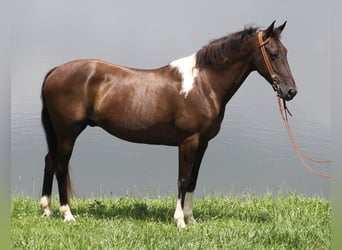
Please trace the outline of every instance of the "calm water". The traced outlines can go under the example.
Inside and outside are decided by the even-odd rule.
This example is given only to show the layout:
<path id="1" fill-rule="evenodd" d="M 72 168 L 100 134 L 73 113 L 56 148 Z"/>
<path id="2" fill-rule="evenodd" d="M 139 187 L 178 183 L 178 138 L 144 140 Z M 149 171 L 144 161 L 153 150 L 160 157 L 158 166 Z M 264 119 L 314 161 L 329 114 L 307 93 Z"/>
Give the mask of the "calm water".
<path id="1" fill-rule="evenodd" d="M 232 192 L 240 194 L 248 190 L 262 196 L 268 190 L 277 194 L 281 187 L 309 195 L 321 195 L 330 198 L 330 181 L 310 174 L 299 162 L 288 139 L 279 114 L 275 96 L 268 84 L 254 72 L 244 84 L 228 105 L 225 118 L 219 135 L 211 141 L 201 167 L 197 189 L 197 195 L 216 193 L 228 194 Z M 71 161 L 71 174 L 76 195 L 82 197 L 121 195 L 128 193 L 155 194 L 176 193 L 177 168 L 177 148 L 173 147 L 144 145 L 125 142 L 110 135 L 99 128 L 88 127 L 78 138 Z M 27 74 L 23 73 L 13 77 L 12 96 L 12 192 L 38 197 L 41 191 L 43 171 L 43 158 L 46 152 L 45 140 L 40 122 L 40 90 L 43 73 L 32 71 Z M 307 152 L 317 157 L 329 158 L 331 145 L 330 129 L 329 125 L 309 118 L 304 106 L 299 106 L 295 99 L 289 106 L 295 116 L 290 121 L 298 143 Z M 312 164 L 316 169 L 330 173 L 330 163 L 320 166 Z M 57 183 L 54 181 L 54 193 L 57 193 Z M 28 81 L 23 84 L 24 77 Z M 258 92 L 257 96 L 252 93 Z"/>
<path id="2" fill-rule="evenodd" d="M 289 21 L 283 33 L 282 41 L 288 50 L 289 63 L 299 89 L 298 96 L 288 105 L 295 117 L 289 120 L 297 141 L 304 151 L 318 158 L 330 158 L 331 140 L 330 116 L 331 34 L 331 15 L 329 5 L 323 2 L 311 3 L 310 11 L 305 4 L 285 2 L 279 3 L 281 7 L 275 9 L 266 1 L 262 3 L 251 1 L 248 5 L 244 2 L 236 2 L 233 9 L 229 1 L 222 1 L 214 6 L 204 1 L 159 3 L 151 2 L 141 3 L 125 1 L 114 3 L 110 1 L 82 3 L 82 9 L 79 2 L 67 2 L 68 9 L 63 2 L 49 3 L 39 1 L 34 4 L 26 2 L 15 8 L 12 19 L 11 68 L 11 105 L 11 135 L 12 167 L 11 184 L 12 192 L 38 197 L 41 191 L 44 157 L 46 150 L 45 138 L 40 123 L 40 90 L 43 79 L 49 69 L 66 61 L 82 58 L 97 58 L 132 67 L 152 68 L 164 65 L 175 59 L 190 55 L 211 40 L 241 29 L 244 25 L 253 24 L 267 27 L 275 17 L 280 25 L 285 19 Z M 275 95 L 268 83 L 256 73 L 252 73 L 228 105 L 220 134 L 210 142 L 200 170 L 196 194 L 242 192 L 249 191 L 262 195 L 268 190 L 277 194 L 281 186 L 305 194 L 330 196 L 330 181 L 313 175 L 301 166 L 288 139 L 279 114 Z M 109 135 L 98 128 L 87 128 L 78 139 L 71 161 L 71 174 L 76 194 L 82 197 L 120 195 L 130 192 L 139 192 L 143 194 L 176 193 L 177 173 L 177 148 L 134 144 L 122 141 Z M 326 164 L 322 166 L 312 165 L 316 169 L 329 174 L 331 166 Z M 305 19 L 301 15 L 305 7 Z M 54 193 L 58 190 L 54 182 Z M 202 10 L 206 10 L 205 18 Z"/>

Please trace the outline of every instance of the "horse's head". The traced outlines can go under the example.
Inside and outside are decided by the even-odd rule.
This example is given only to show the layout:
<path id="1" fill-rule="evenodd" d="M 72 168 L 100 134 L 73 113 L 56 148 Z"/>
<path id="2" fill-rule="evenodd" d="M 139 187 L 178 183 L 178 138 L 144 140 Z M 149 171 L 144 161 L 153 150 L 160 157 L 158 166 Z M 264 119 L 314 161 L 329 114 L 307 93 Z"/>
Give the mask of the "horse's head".
<path id="1" fill-rule="evenodd" d="M 286 101 L 292 100 L 297 93 L 297 88 L 289 67 L 287 59 L 287 50 L 281 42 L 280 39 L 280 35 L 284 28 L 285 28 L 286 22 L 280 26 L 274 29 L 275 20 L 266 30 L 259 31 L 257 34 L 257 45 L 258 49 L 255 50 L 254 55 L 254 65 L 257 71 L 269 82 L 280 97 Z"/>

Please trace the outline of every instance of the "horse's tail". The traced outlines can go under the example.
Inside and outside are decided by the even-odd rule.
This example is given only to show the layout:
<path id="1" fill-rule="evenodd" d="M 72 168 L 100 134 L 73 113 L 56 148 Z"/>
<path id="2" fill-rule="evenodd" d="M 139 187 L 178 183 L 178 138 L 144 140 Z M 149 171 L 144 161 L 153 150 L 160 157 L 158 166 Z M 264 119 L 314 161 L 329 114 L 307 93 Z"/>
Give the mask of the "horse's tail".
<path id="1" fill-rule="evenodd" d="M 51 155 L 52 159 L 55 159 L 56 155 L 57 145 L 57 137 L 48 111 L 46 105 L 46 101 L 44 91 L 44 87 L 48 77 L 56 68 L 52 68 L 46 75 L 41 89 L 42 108 L 41 115 L 41 120 L 44 130 L 48 147 L 49 153 Z"/>
<path id="2" fill-rule="evenodd" d="M 48 72 L 45 77 L 42 85 L 41 92 L 42 105 L 41 118 L 42 125 L 44 129 L 46 139 L 49 153 L 52 161 L 55 161 L 56 157 L 57 149 L 57 138 L 55 130 L 48 110 L 46 104 L 46 100 L 44 92 L 44 87 L 48 77 L 57 67 L 55 67 Z M 72 187 L 69 172 L 70 171 L 67 171 L 66 182 L 67 183 L 68 197 L 69 197 L 73 194 Z M 53 169 L 54 174 L 56 170 L 57 169 Z"/>

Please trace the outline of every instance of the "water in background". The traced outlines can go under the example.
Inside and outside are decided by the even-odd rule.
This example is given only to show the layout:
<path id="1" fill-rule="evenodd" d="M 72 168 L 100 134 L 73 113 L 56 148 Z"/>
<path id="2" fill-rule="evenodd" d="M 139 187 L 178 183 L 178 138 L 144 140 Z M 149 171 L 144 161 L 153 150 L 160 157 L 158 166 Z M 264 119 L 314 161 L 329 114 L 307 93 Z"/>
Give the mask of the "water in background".
<path id="1" fill-rule="evenodd" d="M 220 133 L 210 143 L 202 163 L 197 186 L 197 195 L 217 193 L 228 194 L 232 192 L 239 194 L 249 191 L 262 196 L 267 190 L 277 194 L 281 188 L 309 195 L 319 195 L 330 198 L 330 181 L 311 174 L 300 164 L 289 141 L 278 111 L 275 95 L 268 84 L 254 72 L 228 104 L 224 121 Z M 126 195 L 128 193 L 149 195 L 177 193 L 178 152 L 176 147 L 157 146 L 129 143 L 109 135 L 101 129 L 88 127 L 77 140 L 71 162 L 71 175 L 76 195 L 80 197 L 89 197 Z M 44 74 L 39 70 L 42 66 L 38 65 L 30 70 L 12 76 L 12 128 L 11 132 L 12 144 L 12 193 L 39 197 L 41 191 L 46 144 L 40 121 L 40 89 Z M 305 151 L 317 157 L 330 158 L 331 138 L 329 125 L 312 119 L 306 115 L 305 106 L 296 106 L 296 99 L 288 104 L 295 117 L 289 120 L 298 143 Z M 316 169 L 329 173 L 331 167 L 329 163 L 319 166 L 312 164 Z M 57 193 L 57 182 L 54 181 L 54 193 Z M 18 70 L 24 66 L 18 64 Z"/>
<path id="2" fill-rule="evenodd" d="M 300 92 L 288 106 L 294 115 L 290 123 L 298 143 L 306 152 L 318 158 L 330 158 L 331 140 L 330 116 L 331 32 L 331 16 L 330 5 L 319 1 L 312 3 L 309 9 L 298 2 L 282 2 L 276 10 L 268 2 L 252 3 L 236 2 L 233 9 L 229 1 L 221 1 L 219 7 L 200 1 L 182 1 L 181 5 L 174 2 L 157 4 L 153 2 L 135 3 L 126 0 L 119 3 L 110 1 L 82 3 L 82 9 L 78 2 L 67 2 L 59 1 L 52 4 L 45 1 L 33 3 L 26 1 L 14 8 L 12 18 L 11 65 L 11 150 L 12 168 L 11 183 L 12 193 L 39 197 L 41 191 L 46 144 L 40 122 L 40 89 L 44 76 L 52 67 L 70 60 L 82 58 L 98 58 L 131 67 L 152 68 L 164 65 L 175 59 L 191 54 L 211 40 L 241 29 L 244 25 L 253 24 L 267 27 L 275 17 L 279 26 L 285 19 L 289 21 L 282 35 L 282 42 L 287 47 L 289 63 Z M 269 190 L 277 194 L 281 186 L 304 194 L 330 196 L 330 181 L 311 174 L 300 164 L 288 139 L 277 106 L 276 97 L 270 85 L 256 73 L 252 73 L 228 105 L 220 133 L 210 143 L 202 164 L 197 185 L 197 194 L 212 193 L 242 193 L 248 190 L 261 195 Z M 71 174 L 76 195 L 80 196 L 123 195 L 128 191 L 149 194 L 177 193 L 177 148 L 160 146 L 139 145 L 122 141 L 107 134 L 99 128 L 86 128 L 77 141 L 71 161 Z M 325 164 L 314 168 L 329 174 L 332 166 Z M 305 8 L 305 19 L 301 17 Z M 54 182 L 54 193 L 58 190 Z M 206 10 L 205 18 L 202 10 Z M 259 8 L 264 11 L 254 11 Z"/>

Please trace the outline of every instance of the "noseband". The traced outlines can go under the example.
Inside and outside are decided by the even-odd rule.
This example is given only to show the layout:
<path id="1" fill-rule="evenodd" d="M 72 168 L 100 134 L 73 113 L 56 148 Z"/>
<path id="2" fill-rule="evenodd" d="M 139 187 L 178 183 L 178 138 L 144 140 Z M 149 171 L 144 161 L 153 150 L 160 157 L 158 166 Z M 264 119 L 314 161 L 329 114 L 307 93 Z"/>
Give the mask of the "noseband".
<path id="1" fill-rule="evenodd" d="M 279 85 L 279 81 L 277 77 L 277 75 L 274 71 L 272 67 L 272 65 L 269 58 L 265 48 L 265 45 L 270 41 L 270 37 L 268 37 L 264 42 L 262 38 L 263 32 L 264 31 L 259 31 L 258 34 L 258 40 L 260 49 L 262 53 L 262 55 L 268 71 L 272 79 L 272 86 L 274 90 L 275 91 L 279 94 L 279 89 L 280 91 Z"/>

